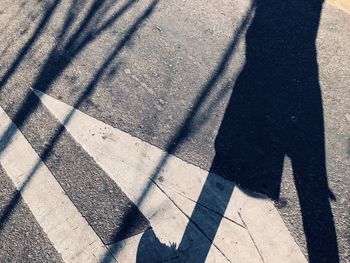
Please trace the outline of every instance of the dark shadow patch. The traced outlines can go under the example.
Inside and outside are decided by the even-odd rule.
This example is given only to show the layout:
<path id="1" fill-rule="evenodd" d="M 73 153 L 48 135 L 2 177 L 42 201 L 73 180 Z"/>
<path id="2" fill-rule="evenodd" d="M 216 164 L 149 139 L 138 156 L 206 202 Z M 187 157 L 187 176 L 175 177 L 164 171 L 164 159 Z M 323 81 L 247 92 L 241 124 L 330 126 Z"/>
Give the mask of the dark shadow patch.
<path id="1" fill-rule="evenodd" d="M 145 231 L 140 240 L 140 245 L 138 245 L 136 262 L 141 263 L 148 263 L 167 262 L 171 263 L 172 262 L 179 262 L 179 257 L 178 253 L 176 249 L 176 244 L 170 244 L 168 245 L 160 242 L 160 241 L 156 236 L 153 230 L 152 229 Z"/>

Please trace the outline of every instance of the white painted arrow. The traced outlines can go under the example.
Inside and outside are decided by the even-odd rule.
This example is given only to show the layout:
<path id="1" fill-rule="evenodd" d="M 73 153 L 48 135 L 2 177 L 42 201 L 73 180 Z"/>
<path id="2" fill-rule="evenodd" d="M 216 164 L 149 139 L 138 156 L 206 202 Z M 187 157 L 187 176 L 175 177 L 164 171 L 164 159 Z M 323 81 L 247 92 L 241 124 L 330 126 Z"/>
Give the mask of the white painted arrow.
<path id="1" fill-rule="evenodd" d="M 150 221 L 157 238 L 164 244 L 174 243 L 180 244 L 187 225 L 192 225 L 191 229 L 193 238 L 185 247 L 186 255 L 179 254 L 189 262 L 201 245 L 198 240 L 203 241 L 203 237 L 197 239 L 196 237 L 203 235 L 198 226 L 205 232 L 210 225 L 210 220 L 205 217 L 196 219 L 196 226 L 189 221 L 194 208 L 208 176 L 208 172 L 188 163 L 120 130 L 91 117 L 76 109 L 39 91 L 35 91 L 43 103 L 60 122 L 64 124 L 67 130 L 72 136 L 94 159 L 98 164 L 122 189 Z M 230 182 L 218 176 L 211 174 L 209 184 L 205 188 L 210 191 L 211 198 L 203 203 L 209 216 L 217 214 L 215 212 L 225 211 L 224 217 L 221 222 L 208 255 L 206 262 L 282 262 L 289 263 L 306 262 L 305 258 L 290 234 L 284 223 L 271 201 L 264 199 L 259 199 L 246 195 Z M 118 252 L 115 257 L 122 262 L 135 262 L 140 235 L 116 244 Z M 234 189 L 226 210 L 226 202 L 219 197 Z M 158 172 L 154 174 L 165 155 L 166 161 Z"/>

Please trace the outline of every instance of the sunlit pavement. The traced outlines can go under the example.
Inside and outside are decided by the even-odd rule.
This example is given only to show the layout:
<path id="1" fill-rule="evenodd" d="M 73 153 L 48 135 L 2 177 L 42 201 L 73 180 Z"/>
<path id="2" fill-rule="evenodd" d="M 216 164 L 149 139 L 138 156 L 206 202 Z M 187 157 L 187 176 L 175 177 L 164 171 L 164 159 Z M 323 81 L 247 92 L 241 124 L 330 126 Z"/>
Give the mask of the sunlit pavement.
<path id="1" fill-rule="evenodd" d="M 278 3 L 274 1 L 151 1 L 76 1 L 72 0 L 20 1 L 16 2 L 1 0 L 0 5 L 0 120 L 0 212 L 0 262 L 308 262 L 350 262 L 349 231 L 350 194 L 349 189 L 350 63 L 349 3 L 339 0 L 301 2 Z"/>

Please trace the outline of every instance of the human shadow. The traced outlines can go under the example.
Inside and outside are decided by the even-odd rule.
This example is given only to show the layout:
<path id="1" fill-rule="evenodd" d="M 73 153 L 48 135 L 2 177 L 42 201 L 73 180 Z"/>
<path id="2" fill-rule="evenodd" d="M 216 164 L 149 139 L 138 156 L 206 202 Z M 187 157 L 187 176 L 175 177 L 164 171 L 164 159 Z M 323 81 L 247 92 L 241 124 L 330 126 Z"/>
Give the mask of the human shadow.
<path id="1" fill-rule="evenodd" d="M 288 1 L 266 0 L 255 0 L 253 4 L 255 13 L 246 35 L 246 62 L 236 82 L 215 141 L 216 153 L 210 171 L 233 181 L 249 193 L 262 193 L 273 200 L 279 200 L 284 158 L 289 157 L 292 164 L 294 180 L 300 204 L 304 231 L 306 239 L 309 262 L 339 262 L 337 239 L 330 201 L 336 199 L 328 185 L 325 155 L 323 108 L 318 72 L 316 41 L 323 1 L 319 0 L 305 1 L 294 0 Z M 197 225 L 202 234 L 195 239 L 198 244 L 203 244 L 198 251 L 193 251 L 196 255 L 191 262 L 200 263 L 205 262 L 223 216 L 211 219 L 209 229 L 204 229 Z M 209 174 L 191 216 L 190 222 L 200 222 L 203 218 L 203 204 L 209 203 L 212 190 L 213 173 Z M 222 205 L 217 207 L 217 213 L 224 215 L 234 188 L 233 184 L 219 198 Z M 192 227 L 188 224 L 178 249 L 180 253 L 193 239 Z M 219 197 L 211 196 L 214 201 Z"/>
<path id="2" fill-rule="evenodd" d="M 325 156 L 323 110 L 317 63 L 316 40 L 322 5 L 320 0 L 304 2 L 300 1 L 279 2 L 272 0 L 257 0 L 255 14 L 246 36 L 246 63 L 236 83 L 215 143 L 216 155 L 211 168 L 219 174 L 227 175 L 242 187 L 251 191 L 264 193 L 273 200 L 279 200 L 284 158 L 288 155 L 292 164 L 294 180 L 299 199 L 309 258 L 309 262 L 339 262 L 336 233 L 329 199 L 336 199 L 328 187 Z"/>

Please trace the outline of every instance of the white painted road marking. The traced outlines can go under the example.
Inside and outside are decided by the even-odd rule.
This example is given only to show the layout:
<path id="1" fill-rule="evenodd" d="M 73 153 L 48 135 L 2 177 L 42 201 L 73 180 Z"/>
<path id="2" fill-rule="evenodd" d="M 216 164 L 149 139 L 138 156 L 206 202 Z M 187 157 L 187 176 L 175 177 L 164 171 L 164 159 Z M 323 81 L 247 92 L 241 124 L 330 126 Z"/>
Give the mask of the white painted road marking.
<path id="1" fill-rule="evenodd" d="M 162 243 L 168 244 L 172 242 L 179 244 L 194 207 L 203 187 L 208 172 L 185 162 L 176 157 L 171 155 L 155 180 L 143 201 L 139 200 L 145 186 L 149 185 L 150 179 L 159 162 L 166 153 L 161 150 L 130 135 L 93 118 L 68 105 L 42 93 L 37 92 L 45 106 L 63 123 L 66 117 L 72 113 L 71 119 L 65 126 L 68 131 L 123 190 L 133 202 L 137 204 L 142 212 L 150 221 L 155 233 Z M 294 262 L 306 262 L 305 258 L 290 234 L 284 223 L 271 201 L 250 197 L 235 187 L 226 211 L 215 238 L 206 262 L 225 262 L 225 257 L 220 258 L 221 253 L 232 262 Z M 135 256 L 139 237 L 135 237 L 123 242 L 124 244 L 116 256 L 126 262 L 135 262 Z M 212 195 L 215 200 L 215 206 L 210 207 L 212 200 L 204 205 L 214 210 L 221 211 L 216 207 L 225 205 L 220 202 L 220 191 L 213 186 Z M 224 187 L 232 183 L 218 176 L 213 175 L 213 185 L 217 183 Z M 188 249 L 194 248 L 200 244 L 189 244 Z M 195 222 L 200 225 L 204 222 Z M 232 184 L 229 188 L 233 188 Z"/>
<path id="2" fill-rule="evenodd" d="M 100 259 L 109 252 L 102 242 L 76 208 L 48 169 L 22 134 L 15 126 L 2 108 L 0 106 L 0 148 L 3 149 L 3 143 L 8 143 L 4 135 L 8 129 L 14 129 L 16 132 L 7 147 L 2 150 L 0 157 L 0 163 L 17 188 L 21 191 L 21 195 L 33 214 L 39 224 L 65 262 L 70 263 L 92 262 L 90 263 L 100 262 Z M 109 262 L 115 262 L 112 257 Z"/>

